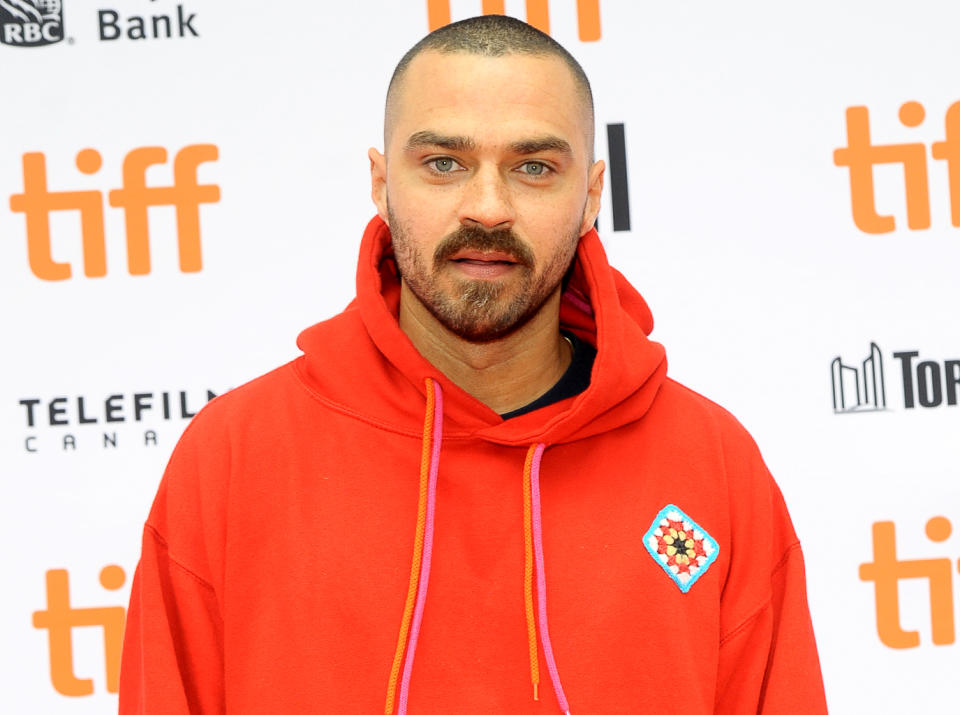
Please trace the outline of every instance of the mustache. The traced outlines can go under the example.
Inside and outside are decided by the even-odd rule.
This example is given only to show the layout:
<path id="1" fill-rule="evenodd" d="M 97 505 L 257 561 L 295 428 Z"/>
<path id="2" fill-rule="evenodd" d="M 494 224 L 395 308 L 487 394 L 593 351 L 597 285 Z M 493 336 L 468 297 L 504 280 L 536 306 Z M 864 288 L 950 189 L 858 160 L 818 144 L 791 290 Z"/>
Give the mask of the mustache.
<path id="1" fill-rule="evenodd" d="M 527 245 L 514 234 L 511 229 L 498 229 L 490 231 L 471 225 L 463 225 L 440 242 L 434 252 L 434 266 L 438 265 L 461 250 L 472 249 L 481 251 L 500 252 L 510 254 L 519 263 L 529 268 L 533 266 L 534 260 L 532 252 Z"/>

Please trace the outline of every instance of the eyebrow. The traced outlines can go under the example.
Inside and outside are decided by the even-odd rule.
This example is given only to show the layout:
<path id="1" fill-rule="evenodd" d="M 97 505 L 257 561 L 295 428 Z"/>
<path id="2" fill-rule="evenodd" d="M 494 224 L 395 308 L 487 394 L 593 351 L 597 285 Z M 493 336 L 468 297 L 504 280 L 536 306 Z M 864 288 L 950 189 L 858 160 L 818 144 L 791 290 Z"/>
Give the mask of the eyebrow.
<path id="1" fill-rule="evenodd" d="M 423 130 L 414 133 L 408 139 L 405 146 L 405 150 L 410 151 L 425 147 L 439 147 L 451 151 L 468 152 L 476 149 L 476 143 L 472 138 L 465 136 L 444 135 L 430 130 Z M 554 135 L 545 135 L 520 140 L 510 143 L 507 148 L 512 153 L 522 155 L 529 155 L 549 151 L 553 151 L 572 156 L 572 149 L 568 141 Z"/>
<path id="2" fill-rule="evenodd" d="M 477 146 L 471 138 L 463 136 L 455 136 L 443 135 L 429 130 L 417 131 L 409 137 L 404 148 L 408 151 L 424 147 L 433 146 L 440 147 L 452 151 L 472 151 Z"/>
<path id="3" fill-rule="evenodd" d="M 507 146 L 512 153 L 523 155 L 535 154 L 543 152 L 554 151 L 568 155 L 572 155 L 572 149 L 569 143 L 565 140 L 552 135 L 544 136 L 516 141 Z"/>

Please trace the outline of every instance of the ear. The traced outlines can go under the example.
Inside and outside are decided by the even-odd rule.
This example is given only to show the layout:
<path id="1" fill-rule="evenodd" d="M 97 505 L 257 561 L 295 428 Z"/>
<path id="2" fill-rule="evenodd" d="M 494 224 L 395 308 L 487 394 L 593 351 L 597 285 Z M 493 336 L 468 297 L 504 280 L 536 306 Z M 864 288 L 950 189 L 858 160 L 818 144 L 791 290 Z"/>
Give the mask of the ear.
<path id="1" fill-rule="evenodd" d="M 371 147 L 368 152 L 368 156 L 370 161 L 371 181 L 371 197 L 379 215 L 384 222 L 389 224 L 388 220 L 387 201 L 386 180 L 387 176 L 385 156 L 379 152 L 376 148 Z"/>
<path id="2" fill-rule="evenodd" d="M 581 236 L 585 235 L 594 225 L 601 208 L 601 198 L 605 168 L 605 164 L 602 160 L 598 160 L 591 167 L 588 173 L 588 180 L 587 199 L 585 204 L 580 232 Z"/>

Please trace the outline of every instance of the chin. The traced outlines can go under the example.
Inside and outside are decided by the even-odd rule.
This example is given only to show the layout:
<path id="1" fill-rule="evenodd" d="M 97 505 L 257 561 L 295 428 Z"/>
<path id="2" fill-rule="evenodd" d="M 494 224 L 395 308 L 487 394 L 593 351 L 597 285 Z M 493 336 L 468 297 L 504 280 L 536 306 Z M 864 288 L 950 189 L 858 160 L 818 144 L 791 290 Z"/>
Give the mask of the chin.
<path id="1" fill-rule="evenodd" d="M 497 316 L 483 316 L 456 314 L 434 314 L 445 328 L 462 339 L 474 343 L 489 343 L 506 338 L 527 324 L 536 313 L 536 309 L 526 311 L 518 315 L 518 310 L 510 310 L 508 305 L 507 310 L 503 311 Z"/>

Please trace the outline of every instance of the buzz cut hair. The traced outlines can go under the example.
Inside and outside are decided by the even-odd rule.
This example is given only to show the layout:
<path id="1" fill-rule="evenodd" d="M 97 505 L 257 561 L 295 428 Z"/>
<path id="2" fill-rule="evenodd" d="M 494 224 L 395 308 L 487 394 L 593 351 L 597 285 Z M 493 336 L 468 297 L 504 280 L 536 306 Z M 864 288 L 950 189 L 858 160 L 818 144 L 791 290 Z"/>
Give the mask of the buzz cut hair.
<path id="1" fill-rule="evenodd" d="M 445 54 L 462 53 L 490 57 L 500 57 L 517 54 L 539 57 L 552 56 L 559 58 L 566 64 L 571 73 L 589 120 L 591 147 L 594 121 L 594 104 L 590 83 L 581 65 L 564 47 L 547 34 L 522 21 L 506 15 L 484 15 L 466 19 L 440 27 L 424 37 L 405 53 L 394 70 L 387 91 L 384 126 L 385 139 L 390 120 L 391 109 L 396 90 L 413 59 L 423 52 L 433 51 Z"/>

